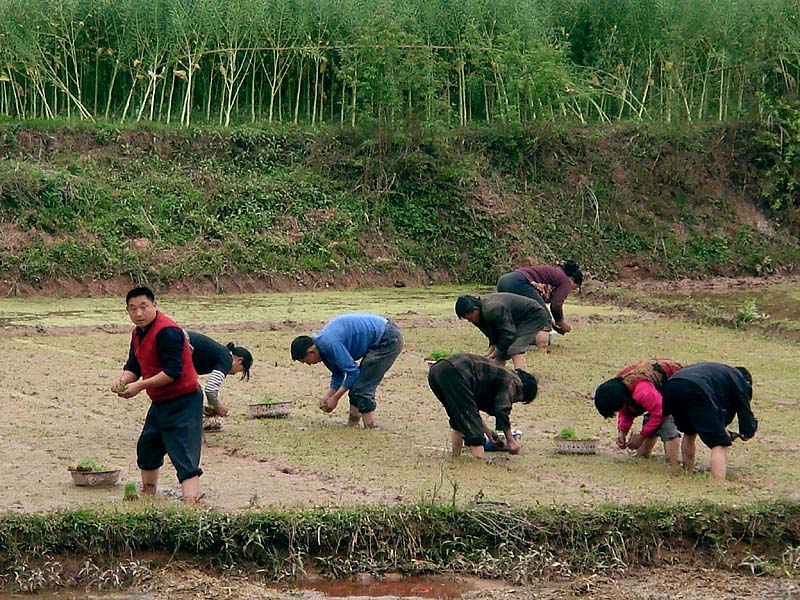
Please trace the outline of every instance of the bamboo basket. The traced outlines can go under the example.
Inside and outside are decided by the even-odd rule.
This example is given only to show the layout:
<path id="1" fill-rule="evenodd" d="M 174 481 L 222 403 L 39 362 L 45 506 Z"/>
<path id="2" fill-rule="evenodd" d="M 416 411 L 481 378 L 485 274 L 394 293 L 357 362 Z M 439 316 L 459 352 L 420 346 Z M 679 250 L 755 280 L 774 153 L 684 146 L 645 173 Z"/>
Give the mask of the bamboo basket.
<path id="1" fill-rule="evenodd" d="M 284 401 L 265 404 L 253 404 L 249 405 L 250 414 L 254 418 L 267 418 L 284 417 L 289 414 L 292 405 L 292 401 Z"/>
<path id="2" fill-rule="evenodd" d="M 103 471 L 94 471 L 86 470 L 70 467 L 69 471 L 72 477 L 73 483 L 77 486 L 99 487 L 106 486 L 112 486 L 116 484 L 120 477 L 121 467 Z"/>
<path id="3" fill-rule="evenodd" d="M 599 441 L 599 438 L 595 437 L 580 439 L 566 439 L 555 436 L 554 441 L 555 452 L 559 454 L 596 454 Z"/>

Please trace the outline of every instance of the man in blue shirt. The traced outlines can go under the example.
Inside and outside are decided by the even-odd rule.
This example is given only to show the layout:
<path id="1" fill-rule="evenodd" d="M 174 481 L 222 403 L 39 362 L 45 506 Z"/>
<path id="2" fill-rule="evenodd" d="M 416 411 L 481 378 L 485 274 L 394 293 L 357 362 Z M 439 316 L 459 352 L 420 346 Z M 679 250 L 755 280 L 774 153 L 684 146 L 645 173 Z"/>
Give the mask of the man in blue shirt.
<path id="1" fill-rule="evenodd" d="M 356 427 L 362 420 L 365 428 L 375 428 L 374 412 L 376 407 L 375 394 L 377 387 L 403 348 L 403 337 L 396 325 L 384 317 L 372 314 L 356 313 L 340 315 L 334 318 L 315 336 L 297 336 L 291 344 L 291 359 L 311 365 L 323 362 L 332 374 L 328 390 L 320 401 L 320 408 L 327 413 L 333 411 L 344 394 L 349 392 L 350 411 L 348 425 Z"/>

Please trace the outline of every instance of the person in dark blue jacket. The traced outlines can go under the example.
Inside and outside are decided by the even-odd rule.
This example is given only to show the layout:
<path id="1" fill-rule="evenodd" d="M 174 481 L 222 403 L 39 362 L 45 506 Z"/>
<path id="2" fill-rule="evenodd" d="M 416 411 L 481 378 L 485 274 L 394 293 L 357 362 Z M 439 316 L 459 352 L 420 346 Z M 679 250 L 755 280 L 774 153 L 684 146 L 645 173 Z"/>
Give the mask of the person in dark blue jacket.
<path id="1" fill-rule="evenodd" d="M 684 433 L 681 449 L 684 469 L 690 470 L 694 468 L 696 439 L 698 435 L 706 446 L 711 449 L 711 473 L 715 479 L 724 480 L 726 476 L 727 455 L 733 439 L 737 437 L 743 440 L 751 439 L 756 433 L 758 423 L 751 410 L 752 388 L 752 376 L 745 367 L 735 367 L 713 362 L 704 362 L 683 367 L 669 378 L 663 389 L 663 415 L 673 415 L 678 430 Z M 734 434 L 727 428 L 736 416 L 740 432 Z"/>

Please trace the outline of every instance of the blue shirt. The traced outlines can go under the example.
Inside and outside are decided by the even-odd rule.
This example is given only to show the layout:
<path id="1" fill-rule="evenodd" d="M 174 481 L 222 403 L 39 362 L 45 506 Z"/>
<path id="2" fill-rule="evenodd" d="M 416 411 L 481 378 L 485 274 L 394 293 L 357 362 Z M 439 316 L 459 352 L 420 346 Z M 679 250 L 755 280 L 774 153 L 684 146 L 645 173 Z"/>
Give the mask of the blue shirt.
<path id="1" fill-rule="evenodd" d="M 314 338 L 314 342 L 326 367 L 332 372 L 330 387 L 336 389 L 343 387 L 348 390 L 354 385 L 360 374 L 360 369 L 356 361 L 364 357 L 368 350 L 379 343 L 384 334 L 387 319 L 378 315 L 362 313 L 355 313 L 337 316 L 326 324 Z"/>

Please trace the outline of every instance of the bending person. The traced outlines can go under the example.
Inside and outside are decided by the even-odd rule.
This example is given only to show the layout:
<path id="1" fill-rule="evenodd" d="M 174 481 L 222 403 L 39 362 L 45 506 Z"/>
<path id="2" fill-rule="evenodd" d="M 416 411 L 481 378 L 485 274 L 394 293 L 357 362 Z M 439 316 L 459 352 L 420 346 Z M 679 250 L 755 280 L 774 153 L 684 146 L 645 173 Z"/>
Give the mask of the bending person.
<path id="1" fill-rule="evenodd" d="M 595 391 L 594 400 L 598 412 L 605 418 L 610 418 L 617 414 L 617 446 L 621 449 L 629 448 L 637 451 L 639 457 L 649 457 L 659 437 L 663 441 L 666 463 L 673 465 L 678 464 L 680 434 L 677 429 L 673 417 L 663 415 L 662 402 L 662 389 L 668 379 L 682 368 L 681 364 L 670 359 L 647 359 L 623 368 L 616 376 L 600 385 Z M 627 437 L 636 417 L 644 415 L 642 428 L 640 432 Z"/>
<path id="2" fill-rule="evenodd" d="M 343 394 L 349 393 L 350 411 L 347 425 L 356 427 L 362 420 L 365 428 L 375 428 L 374 412 L 376 408 L 375 393 L 385 374 L 393 364 L 403 348 L 403 337 L 398 327 L 391 321 L 379 315 L 357 313 L 340 315 L 334 318 L 315 336 L 297 336 L 291 344 L 291 359 L 311 365 L 323 362 L 332 374 L 328 390 L 319 403 L 324 412 L 333 412 Z"/>
<path id="3" fill-rule="evenodd" d="M 729 366 L 711 361 L 687 366 L 670 377 L 663 389 L 663 410 L 674 417 L 677 428 L 685 434 L 681 447 L 683 466 L 688 470 L 694 469 L 696 441 L 698 434 L 704 444 L 711 449 L 711 474 L 715 479 L 725 480 L 728 450 L 735 436 L 747 441 L 756 434 L 758 423 L 751 410 L 750 404 L 752 397 L 752 376 L 746 368 Z M 738 434 L 732 434 L 727 427 L 733 420 L 737 416 L 739 430 Z"/>
<path id="4" fill-rule="evenodd" d="M 495 431 L 504 431 L 510 454 L 517 454 L 521 451 L 518 442 L 514 439 L 510 422 L 510 414 L 514 403 L 522 402 L 528 405 L 536 397 L 538 389 L 537 382 L 534 376 L 522 370 L 511 371 L 488 358 L 471 354 L 455 354 L 440 360 L 431 366 L 428 376 L 429 386 L 446 410 L 452 432 L 452 452 L 454 456 L 459 456 L 465 444 L 471 456 L 478 458 L 484 458 L 484 433 L 495 442 L 499 441 Z M 495 417 L 497 427 L 493 430 L 484 423 L 479 410 Z"/>
<path id="5" fill-rule="evenodd" d="M 455 305 L 455 311 L 458 318 L 468 320 L 482 331 L 489 341 L 490 348 L 487 357 L 504 365 L 510 357 L 515 369 L 526 369 L 525 353 L 528 347 L 535 344 L 540 352 L 547 352 L 551 322 L 549 313 L 544 306 L 528 298 L 509 293 L 491 293 L 478 297 L 465 295 L 458 298 Z"/>
<path id="6" fill-rule="evenodd" d="M 565 334 L 571 330 L 571 326 L 564 316 L 563 305 L 570 292 L 575 288 L 581 286 L 583 281 L 583 275 L 576 262 L 567 259 L 561 266 L 537 265 L 520 267 L 511 272 L 501 275 L 497 282 L 496 288 L 497 292 L 505 292 L 517 294 L 533 299 L 543 306 L 550 305 L 555 332 Z"/>
<path id="7" fill-rule="evenodd" d="M 209 375 L 204 390 L 208 405 L 204 411 L 207 416 L 216 416 L 225 417 L 228 413 L 228 409 L 222 402 L 220 398 L 221 387 L 227 375 L 241 373 L 241 380 L 249 380 L 253 359 L 251 354 L 246 348 L 236 347 L 234 343 L 229 343 L 225 346 L 205 335 L 194 331 L 187 331 L 191 348 L 193 365 L 198 375 Z"/>

